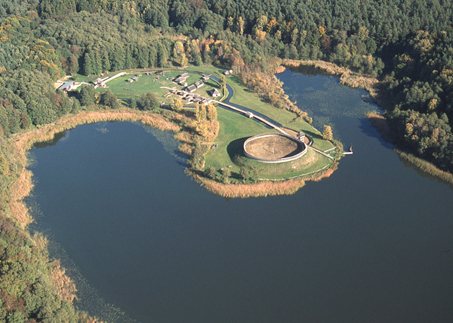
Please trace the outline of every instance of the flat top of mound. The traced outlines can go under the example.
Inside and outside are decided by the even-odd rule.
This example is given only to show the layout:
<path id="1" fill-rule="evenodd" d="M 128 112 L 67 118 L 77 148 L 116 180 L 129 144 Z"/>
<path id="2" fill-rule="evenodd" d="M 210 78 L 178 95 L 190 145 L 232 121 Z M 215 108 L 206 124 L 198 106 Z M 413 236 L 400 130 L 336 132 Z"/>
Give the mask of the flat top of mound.
<path id="1" fill-rule="evenodd" d="M 296 142 L 288 138 L 283 136 L 276 135 L 274 136 L 259 137 L 249 141 L 246 145 L 246 149 L 249 154 L 257 158 L 264 159 L 272 160 L 290 156 L 296 154 L 300 149 L 300 145 Z"/>

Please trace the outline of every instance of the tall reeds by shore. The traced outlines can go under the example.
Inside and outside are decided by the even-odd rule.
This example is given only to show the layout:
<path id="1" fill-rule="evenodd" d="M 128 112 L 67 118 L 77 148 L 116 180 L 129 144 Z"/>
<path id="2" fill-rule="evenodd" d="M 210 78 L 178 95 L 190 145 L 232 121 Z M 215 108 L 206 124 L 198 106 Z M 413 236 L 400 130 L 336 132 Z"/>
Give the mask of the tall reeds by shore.
<path id="1" fill-rule="evenodd" d="M 225 184 L 208 179 L 190 170 L 185 171 L 196 180 L 195 181 L 199 183 L 209 191 L 217 195 L 228 198 L 239 198 L 260 197 L 284 195 L 290 195 L 295 193 L 304 186 L 306 181 L 319 181 L 324 178 L 331 176 L 333 172 L 337 169 L 338 163 L 334 163 L 333 167 L 307 177 L 282 181 L 262 181 L 252 184 L 241 184 L 237 182 L 233 182 L 236 184 Z"/>
<path id="2" fill-rule="evenodd" d="M 285 60 L 283 63 L 284 66 L 289 68 L 292 67 L 296 68 L 300 66 L 312 66 L 320 69 L 332 75 L 337 75 L 340 79 L 340 84 L 348 86 L 354 88 L 361 88 L 367 90 L 370 94 L 371 97 L 375 98 L 377 95 L 377 89 L 376 85 L 380 82 L 377 79 L 370 76 L 365 75 L 361 75 L 348 69 L 344 67 L 341 67 L 333 63 L 322 61 L 315 61 L 309 60 L 305 61 L 295 60 Z"/>
<path id="3" fill-rule="evenodd" d="M 436 167 L 432 164 L 409 153 L 403 151 L 397 148 L 392 149 L 400 156 L 400 158 L 408 162 L 412 165 L 417 169 L 425 173 L 449 184 L 453 185 L 453 174 L 443 171 Z"/>

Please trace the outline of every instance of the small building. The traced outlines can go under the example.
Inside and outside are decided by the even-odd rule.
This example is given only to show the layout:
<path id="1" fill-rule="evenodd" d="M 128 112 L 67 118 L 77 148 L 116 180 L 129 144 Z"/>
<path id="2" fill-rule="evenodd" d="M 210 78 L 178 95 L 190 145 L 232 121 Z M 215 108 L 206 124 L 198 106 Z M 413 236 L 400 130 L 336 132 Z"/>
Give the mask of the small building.
<path id="1" fill-rule="evenodd" d="M 139 79 L 139 77 L 137 76 L 134 77 L 129 79 L 126 81 L 130 83 L 133 82 L 137 82 Z"/>
<path id="2" fill-rule="evenodd" d="M 233 73 L 233 70 L 227 70 L 222 73 L 225 75 L 229 75 Z"/>
<path id="3" fill-rule="evenodd" d="M 153 74 L 153 72 L 151 71 L 147 71 L 149 72 L 145 72 L 145 76 L 146 74 L 148 76 Z"/>
<path id="4" fill-rule="evenodd" d="M 156 75 L 164 75 L 164 71 L 162 70 L 158 71 L 156 71 Z"/>
<path id="5" fill-rule="evenodd" d="M 192 92 L 196 90 L 198 88 L 193 84 L 185 88 L 185 91 L 190 92 Z"/>
<path id="6" fill-rule="evenodd" d="M 179 84 L 182 86 L 186 87 L 188 85 L 187 82 L 180 82 Z"/>
<path id="7" fill-rule="evenodd" d="M 300 132 L 297 134 L 297 138 L 301 141 L 303 142 L 305 138 L 305 134 L 304 132 Z"/>
<path id="8" fill-rule="evenodd" d="M 185 77 L 179 76 L 173 80 L 175 81 L 173 82 L 179 83 L 183 82 L 187 79 Z"/>
<path id="9" fill-rule="evenodd" d="M 193 84 L 198 88 L 202 87 L 204 84 L 205 83 L 201 80 L 198 81 Z"/>
<path id="10" fill-rule="evenodd" d="M 213 97 L 217 97 L 221 96 L 221 94 L 218 90 L 214 88 L 215 89 L 213 89 L 209 91 L 208 90 L 208 94 L 209 94 Z"/>
<path id="11" fill-rule="evenodd" d="M 59 87 L 59 89 L 65 92 L 66 93 L 71 90 L 75 87 L 75 82 L 73 81 L 68 81 L 70 82 L 65 82 L 64 84 Z"/>
<path id="12" fill-rule="evenodd" d="M 202 77 L 202 80 L 205 81 L 209 80 L 211 77 L 211 75 L 206 75 Z"/>

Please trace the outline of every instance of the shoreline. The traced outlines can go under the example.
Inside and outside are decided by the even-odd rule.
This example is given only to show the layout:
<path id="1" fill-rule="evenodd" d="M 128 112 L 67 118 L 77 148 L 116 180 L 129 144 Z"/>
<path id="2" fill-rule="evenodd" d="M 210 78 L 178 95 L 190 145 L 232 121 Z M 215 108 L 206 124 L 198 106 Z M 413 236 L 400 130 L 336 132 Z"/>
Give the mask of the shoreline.
<path id="1" fill-rule="evenodd" d="M 376 104 L 380 106 L 385 105 L 379 97 L 379 93 L 377 88 L 379 81 L 375 78 L 365 76 L 361 76 L 354 72 L 343 67 L 338 66 L 333 63 L 321 61 L 310 61 L 286 60 L 281 64 L 288 68 L 292 67 L 296 68 L 300 66 L 311 66 L 322 70 L 328 73 L 340 77 L 340 84 L 355 88 L 361 88 L 369 92 L 370 96 Z M 383 114 L 378 112 L 372 112 L 365 115 L 372 125 L 377 129 L 385 141 L 394 145 L 394 151 L 403 159 L 413 165 L 416 169 L 436 178 L 449 184 L 453 184 L 453 174 L 444 171 L 438 168 L 433 164 L 411 153 L 406 151 L 402 148 L 395 145 L 391 130 L 387 120 Z"/>

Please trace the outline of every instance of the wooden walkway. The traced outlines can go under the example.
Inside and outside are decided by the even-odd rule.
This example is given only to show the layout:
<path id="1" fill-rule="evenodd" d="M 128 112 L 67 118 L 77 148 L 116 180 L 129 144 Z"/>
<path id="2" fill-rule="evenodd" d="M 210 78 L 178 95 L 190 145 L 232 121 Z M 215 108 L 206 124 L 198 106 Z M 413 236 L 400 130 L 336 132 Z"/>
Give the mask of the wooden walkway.
<path id="1" fill-rule="evenodd" d="M 250 118 L 253 118 L 265 124 L 282 133 L 289 136 L 294 137 L 276 125 L 269 121 L 248 111 L 243 110 L 226 103 L 218 101 L 211 101 L 215 103 L 226 107 L 237 112 L 241 113 Z"/>

